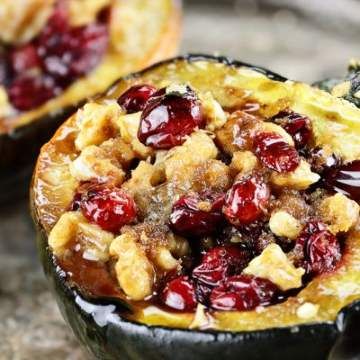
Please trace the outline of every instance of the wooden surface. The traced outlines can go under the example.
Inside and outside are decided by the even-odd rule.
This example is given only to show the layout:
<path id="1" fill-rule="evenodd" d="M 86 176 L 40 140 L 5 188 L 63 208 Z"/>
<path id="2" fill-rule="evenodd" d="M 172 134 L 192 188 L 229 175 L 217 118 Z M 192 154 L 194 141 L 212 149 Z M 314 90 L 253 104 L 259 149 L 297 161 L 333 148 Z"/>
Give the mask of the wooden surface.
<path id="1" fill-rule="evenodd" d="M 359 30 L 351 21 L 352 12 L 347 9 L 348 15 L 342 13 L 341 20 L 337 21 L 333 11 L 331 16 L 327 10 L 322 17 L 315 8 L 299 9 L 299 1 L 292 2 L 293 6 L 284 8 L 285 1 L 274 0 L 281 8 L 271 5 L 269 1 L 203 1 L 199 4 L 195 1 L 189 0 L 185 10 L 182 52 L 201 52 L 226 54 L 238 59 L 267 67 L 290 78 L 310 81 L 314 81 L 330 75 L 341 75 L 344 71 L 349 57 L 360 56 Z M 73 360 L 86 359 L 70 331 L 63 322 L 47 286 L 36 257 L 35 236 L 28 213 L 27 200 L 15 201 L 0 211 L 0 359 L 29 360 Z M 347 15 L 350 21 L 344 21 Z M 351 4 L 350 0 L 344 2 Z"/>

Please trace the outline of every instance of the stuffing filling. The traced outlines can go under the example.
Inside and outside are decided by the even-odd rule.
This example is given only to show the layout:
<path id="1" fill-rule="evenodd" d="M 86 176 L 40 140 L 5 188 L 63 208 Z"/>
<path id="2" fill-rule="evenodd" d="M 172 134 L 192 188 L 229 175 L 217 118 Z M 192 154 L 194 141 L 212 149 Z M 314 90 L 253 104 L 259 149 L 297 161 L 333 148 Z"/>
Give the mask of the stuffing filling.
<path id="1" fill-rule="evenodd" d="M 81 10 L 77 1 L 69 0 L 44 1 L 34 0 L 28 0 L 20 5 L 13 1 L 5 0 L 0 6 L 0 19 L 4 27 L 0 36 L 0 92 L 4 93 L 1 108 L 0 118 L 10 117 L 22 112 L 29 111 L 43 104 L 47 101 L 59 95 L 79 78 L 84 76 L 96 67 L 101 61 L 108 47 L 109 39 L 108 29 L 109 15 L 109 1 L 99 0 L 91 1 L 87 0 L 81 2 Z"/>
<path id="2" fill-rule="evenodd" d="M 122 296 L 133 302 L 143 301 L 163 307 L 170 311 L 193 312 L 203 309 L 246 311 L 280 302 L 302 289 L 314 277 L 334 271 L 341 262 L 344 238 L 359 222 L 359 189 L 350 182 L 360 170 L 360 160 L 345 162 L 326 148 L 316 148 L 310 119 L 287 108 L 271 118 L 263 118 L 257 110 L 262 106 L 244 106 L 240 109 L 223 108 L 210 92 L 198 93 L 187 85 L 175 84 L 160 89 L 144 84 L 130 87 L 116 100 L 88 104 L 76 114 L 77 133 L 74 142 L 74 156 L 69 165 L 70 173 L 78 185 L 70 209 L 62 214 L 50 233 L 49 244 L 60 266 L 78 287 L 95 296 Z M 305 318 L 317 312 L 317 304 L 305 303 L 299 310 L 299 316 Z"/>

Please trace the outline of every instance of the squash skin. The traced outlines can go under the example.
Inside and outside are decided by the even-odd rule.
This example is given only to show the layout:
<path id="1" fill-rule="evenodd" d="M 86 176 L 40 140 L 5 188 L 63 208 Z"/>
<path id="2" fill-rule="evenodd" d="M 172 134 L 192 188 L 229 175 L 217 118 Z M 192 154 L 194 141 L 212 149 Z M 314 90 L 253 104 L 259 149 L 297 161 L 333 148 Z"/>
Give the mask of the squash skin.
<path id="1" fill-rule="evenodd" d="M 335 87 L 339 85 L 344 83 L 348 83 L 348 89 L 346 89 L 345 93 L 341 94 L 341 97 L 348 101 L 352 103 L 360 109 L 360 61 L 355 61 L 350 64 L 348 68 L 348 72 L 346 76 L 342 78 L 331 78 L 320 81 L 315 83 L 314 86 L 315 86 L 332 94 Z M 337 97 L 339 95 L 333 94 Z"/>
<path id="2" fill-rule="evenodd" d="M 0 187 L 8 190 L 0 192 L 0 204 L 5 206 L 7 202 L 19 197 L 23 197 L 28 193 L 28 189 L 34 165 L 42 145 L 52 137 L 58 127 L 73 113 L 86 102 L 87 96 L 82 96 L 81 100 L 75 101 L 69 105 L 60 108 L 56 107 L 42 116 L 37 116 L 27 123 L 18 125 L 11 130 L 7 132 L 0 133 Z M 122 74 L 124 74 L 141 69 L 155 62 L 175 55 L 178 46 L 180 34 L 182 13 L 182 0 L 169 0 L 168 5 L 171 9 L 171 19 L 168 24 L 164 24 L 166 28 L 161 38 L 157 39 L 156 43 L 152 49 L 144 54 L 143 58 L 133 59 L 133 64 L 128 65 L 122 70 Z M 106 91 L 105 87 L 100 91 Z M 74 82 L 82 80 L 81 78 Z"/>
<path id="3" fill-rule="evenodd" d="M 33 217 L 38 229 L 38 247 L 41 261 L 63 315 L 66 320 L 83 346 L 97 358 L 109 360 L 116 359 L 171 359 L 208 358 L 210 353 L 212 358 L 261 360 L 266 353 L 266 359 L 272 360 L 305 359 L 328 359 L 332 360 L 353 359 L 360 355 L 360 350 L 356 349 L 355 357 L 350 357 L 352 346 L 356 341 L 356 333 L 360 328 L 359 316 L 360 312 L 360 301 L 348 306 L 341 311 L 335 321 L 331 322 L 303 325 L 255 331 L 240 332 L 220 331 L 206 331 L 176 329 L 159 326 L 149 326 L 130 321 L 117 314 L 112 314 L 108 311 L 106 321 L 102 322 L 99 316 L 106 306 L 114 305 L 109 301 L 100 305 L 91 299 L 86 299 L 75 289 L 71 289 L 62 276 L 61 269 L 57 268 L 48 246 L 47 235 L 39 220 L 34 203 L 34 194 L 31 190 Z M 245 67 L 256 70 L 277 81 L 287 81 L 282 76 L 258 67 L 221 57 L 197 55 L 189 55 L 166 61 L 144 70 L 148 71 L 160 65 L 166 64 L 176 60 L 194 61 L 201 60 L 220 62 L 230 66 Z M 141 72 L 125 77 L 128 78 L 141 76 Z"/>

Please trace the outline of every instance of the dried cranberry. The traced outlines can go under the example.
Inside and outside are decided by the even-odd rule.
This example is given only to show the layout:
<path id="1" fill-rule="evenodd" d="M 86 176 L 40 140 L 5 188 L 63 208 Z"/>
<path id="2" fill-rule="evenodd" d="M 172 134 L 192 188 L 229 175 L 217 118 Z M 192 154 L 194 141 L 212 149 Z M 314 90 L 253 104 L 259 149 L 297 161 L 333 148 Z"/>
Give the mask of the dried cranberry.
<path id="1" fill-rule="evenodd" d="M 277 286 L 268 280 L 248 275 L 237 275 L 227 279 L 217 287 L 212 290 L 210 297 L 210 301 L 211 307 L 217 310 L 228 310 L 226 311 L 235 310 L 242 311 L 255 309 L 256 307 L 261 305 L 265 306 L 274 302 L 278 291 Z"/>
<path id="2" fill-rule="evenodd" d="M 23 75 L 25 76 L 20 76 L 13 81 L 9 87 L 8 90 L 9 99 L 12 105 L 19 110 L 26 111 L 34 108 L 41 105 L 50 99 L 56 96 L 58 90 L 52 78 L 45 76 L 39 76 Z"/>
<path id="3" fill-rule="evenodd" d="M 317 221 L 310 221 L 305 227 L 296 242 L 295 251 L 301 250 L 303 254 L 303 265 L 307 272 L 315 275 L 332 271 L 335 267 L 341 257 L 341 250 L 340 245 L 337 239 L 327 228 L 325 224 Z"/>
<path id="4" fill-rule="evenodd" d="M 355 161 L 339 166 L 329 169 L 323 174 L 323 176 L 325 187 L 332 191 L 340 192 L 346 195 L 350 198 L 356 201 L 360 202 L 360 160 L 355 160 Z"/>
<path id="5" fill-rule="evenodd" d="M 300 158 L 295 148 L 291 146 L 279 135 L 275 133 L 262 132 L 256 134 L 253 140 L 253 144 L 255 153 L 259 158 L 264 165 L 270 169 L 274 170 L 281 173 L 294 171 L 298 166 L 300 162 Z"/>
<path id="6" fill-rule="evenodd" d="M 222 208 L 224 197 L 223 195 L 207 194 L 193 194 L 191 195 L 186 195 L 182 197 L 173 205 L 172 212 L 170 216 L 170 224 L 174 231 L 185 236 L 207 236 L 212 234 L 216 231 L 223 220 Z"/>
<path id="7" fill-rule="evenodd" d="M 90 24 L 90 25 L 74 28 L 61 32 L 47 33 L 39 38 L 39 53 L 43 59 L 43 66 L 45 71 L 61 80 L 65 83 L 70 82 L 74 79 L 84 75 L 93 69 L 100 61 L 107 48 L 108 42 L 108 34 L 107 27 L 102 24 Z"/>
<path id="8" fill-rule="evenodd" d="M 32 44 L 29 44 L 13 50 L 10 55 L 11 59 L 12 68 L 15 73 L 21 74 L 27 71 L 35 68 L 39 68 L 41 64 L 41 61 L 37 53 L 36 47 Z"/>
<path id="9" fill-rule="evenodd" d="M 196 127 L 201 127 L 203 122 L 200 103 L 192 89 L 188 88 L 186 94 L 172 93 L 167 93 L 162 89 L 149 99 L 142 113 L 140 125 L 138 133 L 138 137 L 140 141 L 147 146 L 150 146 L 156 149 L 169 149 L 175 146 L 180 145 L 185 141 L 186 136 L 192 133 Z"/>
<path id="10" fill-rule="evenodd" d="M 300 149 L 307 145 L 310 141 L 312 137 L 312 131 L 311 122 L 309 118 L 303 115 L 290 111 L 282 112 L 276 116 L 277 122 L 291 135 L 295 142 L 296 148 Z"/>
<path id="11" fill-rule="evenodd" d="M 150 85 L 137 85 L 133 86 L 123 93 L 118 100 L 119 105 L 129 114 L 138 112 L 143 110 L 148 99 L 156 92 L 156 88 Z"/>
<path id="12" fill-rule="evenodd" d="M 191 311 L 195 309 L 197 304 L 195 295 L 195 291 L 193 282 L 186 276 L 181 276 L 177 278 L 168 282 L 162 293 L 162 301 L 169 307 L 176 310 L 185 311 Z"/>
<path id="13" fill-rule="evenodd" d="M 200 282 L 209 286 L 216 286 L 227 277 L 241 272 L 246 266 L 250 260 L 248 251 L 235 246 L 218 246 L 220 247 L 215 247 L 208 251 L 203 257 L 201 264 L 193 270 L 193 277 Z"/>
<path id="14" fill-rule="evenodd" d="M 113 187 L 109 188 L 104 185 L 91 186 L 88 191 L 82 194 L 80 203 L 80 207 L 84 216 L 91 222 L 99 225 L 102 229 L 116 233 L 121 229 L 121 227 L 134 221 L 136 216 L 136 206 L 132 198 L 123 191 L 121 189 Z"/>
<path id="15" fill-rule="evenodd" d="M 267 184 L 258 176 L 248 176 L 238 181 L 237 181 L 227 193 L 225 199 L 225 204 L 223 208 L 223 211 L 228 221 L 232 224 L 236 226 L 246 225 L 259 219 L 263 214 L 268 203 L 270 195 L 270 190 Z"/>

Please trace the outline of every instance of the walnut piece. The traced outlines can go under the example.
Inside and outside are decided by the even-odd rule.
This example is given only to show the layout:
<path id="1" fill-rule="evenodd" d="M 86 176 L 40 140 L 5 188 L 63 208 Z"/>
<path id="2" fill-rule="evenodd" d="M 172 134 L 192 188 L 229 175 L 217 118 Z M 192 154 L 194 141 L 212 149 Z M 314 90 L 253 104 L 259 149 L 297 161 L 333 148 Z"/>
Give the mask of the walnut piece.
<path id="1" fill-rule="evenodd" d="M 130 144 L 133 150 L 141 159 L 145 159 L 153 153 L 153 151 L 151 148 L 144 145 L 139 141 L 137 136 L 140 123 L 141 116 L 141 112 L 132 114 L 122 115 L 117 118 L 115 122 L 119 129 L 121 137 L 126 143 Z"/>
<path id="2" fill-rule="evenodd" d="M 246 174 L 252 172 L 258 164 L 258 160 L 256 156 L 250 151 L 236 151 L 233 155 L 230 167 L 233 171 L 237 173 Z"/>
<path id="3" fill-rule="evenodd" d="M 311 171 L 310 165 L 305 160 L 301 160 L 299 165 L 293 172 L 285 173 L 281 173 L 273 172 L 270 179 L 273 184 L 279 187 L 285 187 L 296 190 L 303 190 L 307 189 L 310 185 L 315 183 L 320 180 L 320 176 L 317 174 Z"/>
<path id="4" fill-rule="evenodd" d="M 87 181 L 95 179 L 101 182 L 111 182 L 117 185 L 121 184 L 124 180 L 125 174 L 117 160 L 109 158 L 107 152 L 94 144 L 83 149 L 79 157 L 70 164 L 70 172 L 73 177 L 80 181 Z"/>
<path id="5" fill-rule="evenodd" d="M 65 212 L 60 218 L 49 234 L 49 244 L 53 252 L 57 256 L 62 256 L 72 242 L 80 244 L 85 259 L 95 261 L 107 261 L 109 258 L 109 247 L 114 237 L 111 233 L 103 230 L 98 226 L 93 224 L 89 224 L 80 212 Z"/>
<path id="6" fill-rule="evenodd" d="M 111 243 L 110 250 L 110 254 L 116 258 L 115 271 L 120 286 L 126 295 L 133 300 L 143 300 L 152 294 L 155 276 L 155 272 L 153 267 L 137 240 L 136 236 L 131 232 L 126 232 L 118 237 Z"/>
<path id="7" fill-rule="evenodd" d="M 226 114 L 219 103 L 215 100 L 211 92 L 204 93 L 200 93 L 199 96 L 201 103 L 203 115 L 206 120 L 206 129 L 210 131 L 214 131 L 222 127 L 226 123 L 227 119 Z"/>
<path id="8" fill-rule="evenodd" d="M 276 236 L 289 238 L 289 239 L 293 240 L 297 238 L 301 230 L 301 223 L 295 218 L 291 215 L 285 211 L 280 210 L 271 214 L 271 216 L 269 221 L 269 225 L 270 229 Z"/>
<path id="9" fill-rule="evenodd" d="M 323 220 L 329 225 L 329 229 L 332 233 L 336 234 L 339 232 L 346 232 L 350 230 L 357 222 L 359 218 L 359 211 L 360 207 L 356 202 L 348 198 L 344 194 L 337 193 L 337 194 L 326 198 L 321 202 L 320 207 L 320 214 Z"/>
<path id="10" fill-rule="evenodd" d="M 172 180 L 175 176 L 180 182 L 185 183 L 191 178 L 192 174 L 189 169 L 194 167 L 206 161 L 206 160 L 215 159 L 218 153 L 217 148 L 209 135 L 202 131 L 196 131 L 185 141 L 183 145 L 172 148 L 168 153 L 164 161 L 165 172 L 167 180 Z"/>
<path id="11" fill-rule="evenodd" d="M 86 104 L 82 109 L 78 110 L 76 117 L 76 122 L 79 128 L 79 133 L 75 141 L 75 145 L 78 150 L 82 150 L 89 145 L 99 145 L 110 138 L 116 135 L 116 130 L 113 123 L 121 114 L 121 108 L 114 100 L 105 104 L 91 103 Z"/>
<path id="12" fill-rule="evenodd" d="M 305 270 L 301 268 L 296 268 L 287 257 L 278 244 L 269 244 L 260 255 L 254 258 L 244 270 L 244 273 L 247 274 L 256 276 L 267 279 L 271 281 L 284 291 L 295 288 L 298 288 L 302 286 L 302 277 L 305 272 Z"/>

